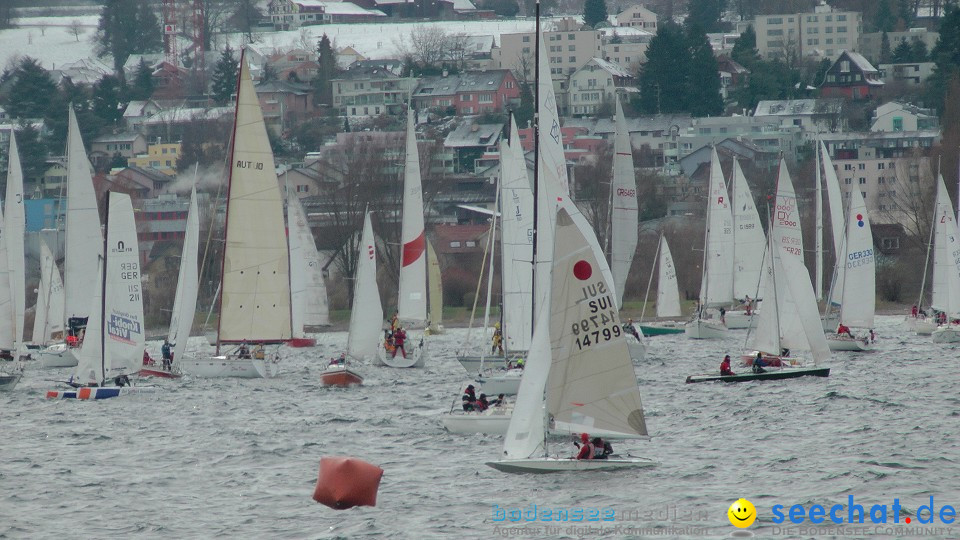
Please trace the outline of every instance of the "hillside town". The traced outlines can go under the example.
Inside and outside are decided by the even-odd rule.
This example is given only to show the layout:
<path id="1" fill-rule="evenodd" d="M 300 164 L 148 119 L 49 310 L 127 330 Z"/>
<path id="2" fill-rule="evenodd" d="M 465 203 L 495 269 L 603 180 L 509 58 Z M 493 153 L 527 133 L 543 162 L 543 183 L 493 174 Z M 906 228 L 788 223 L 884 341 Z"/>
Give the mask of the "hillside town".
<path id="1" fill-rule="evenodd" d="M 534 38 L 531 3 L 502 1 L 282 0 L 216 3 L 219 12 L 192 9 L 193 1 L 109 0 L 99 13 L 97 29 L 81 39 L 96 40 L 98 54 L 53 66 L 15 52 L 0 60 L 0 160 L 15 129 L 25 173 L 28 257 L 38 258 L 37 237 L 63 252 L 64 149 L 68 103 L 75 108 L 101 199 L 108 190 L 129 193 L 134 200 L 146 291 L 158 295 L 150 306 L 154 318 L 173 301 L 160 299 L 175 280 L 191 185 L 199 186 L 204 229 L 222 227 L 222 191 L 240 57 L 248 63 L 276 156 L 278 183 L 301 198 L 325 264 L 332 309 L 349 308 L 349 287 L 337 286 L 355 271 L 357 234 L 369 205 L 382 241 L 381 268 L 396 268 L 404 135 L 408 104 L 414 111 L 423 177 L 427 234 L 439 253 L 447 305 L 472 304 L 499 177 L 499 146 L 514 121 L 532 168 Z M 869 13 L 852 9 L 864 2 L 747 2 L 650 0 L 625 3 L 589 0 L 584 4 L 546 3 L 543 40 L 551 68 L 572 195 L 603 241 L 612 166 L 615 102 L 620 101 L 627 116 L 641 215 L 639 254 L 625 290 L 628 300 L 642 300 L 661 231 L 679 246 L 674 252 L 682 296 L 693 300 L 699 289 L 703 223 L 711 149 L 716 148 L 725 172 L 739 159 L 763 217 L 782 155 L 797 184 L 803 215 L 812 214 L 816 144 L 825 143 L 846 198 L 859 189 L 871 215 L 876 250 L 883 255 L 877 266 L 877 298 L 894 304 L 912 302 L 922 274 L 909 271 L 925 252 L 936 173 L 941 172 L 956 198 L 960 133 L 960 8 L 949 2 L 911 12 L 892 0 L 871 1 Z M 391 56 L 375 56 L 329 38 L 335 28 L 373 23 L 405 29 Z M 460 33 L 431 21 L 495 21 L 523 21 L 529 30 L 495 34 Z M 214 298 L 219 268 L 207 266 L 201 279 L 201 299 Z M 295 47 L 273 47 L 270 35 L 293 32 L 301 38 Z M 19 25 L 16 10 L 0 23 Z M 392 272 L 383 272 L 381 288 L 390 283 Z"/>

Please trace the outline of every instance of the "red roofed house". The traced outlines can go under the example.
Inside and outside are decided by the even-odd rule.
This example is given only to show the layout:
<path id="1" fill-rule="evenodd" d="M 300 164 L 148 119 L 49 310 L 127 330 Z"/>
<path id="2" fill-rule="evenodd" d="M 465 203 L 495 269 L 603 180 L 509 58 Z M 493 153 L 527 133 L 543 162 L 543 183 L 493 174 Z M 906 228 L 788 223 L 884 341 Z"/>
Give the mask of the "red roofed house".
<path id="1" fill-rule="evenodd" d="M 884 84 L 879 72 L 868 60 L 857 52 L 843 51 L 826 73 L 824 82 L 820 85 L 821 97 L 845 97 L 851 99 L 864 99 L 875 95 L 883 88 Z"/>
<path id="2" fill-rule="evenodd" d="M 506 69 L 498 69 L 479 72 L 466 72 L 458 75 L 436 76 L 423 78 L 415 89 L 412 97 L 416 110 L 446 107 L 455 107 L 457 115 L 474 114 L 502 111 L 511 103 L 519 103 L 520 93 L 519 84 L 511 71 Z"/>

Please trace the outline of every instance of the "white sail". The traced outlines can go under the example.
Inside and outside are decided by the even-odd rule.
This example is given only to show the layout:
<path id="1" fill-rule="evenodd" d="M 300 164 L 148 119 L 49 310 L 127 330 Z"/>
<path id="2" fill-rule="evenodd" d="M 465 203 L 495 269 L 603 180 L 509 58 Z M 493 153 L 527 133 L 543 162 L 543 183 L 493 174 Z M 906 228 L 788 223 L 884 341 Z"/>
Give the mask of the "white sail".
<path id="1" fill-rule="evenodd" d="M 773 249 L 777 249 L 783 258 L 797 261 L 801 267 L 805 267 L 800 215 L 796 194 L 785 161 L 781 159 L 779 167 L 775 209 L 771 230 L 774 236 Z M 777 293 L 780 317 L 779 324 L 781 336 L 793 336 L 802 333 L 802 323 L 794 306 L 794 300 L 788 289 L 778 285 Z M 810 283 L 809 272 L 805 279 Z M 784 346 L 790 348 L 789 344 Z"/>
<path id="2" fill-rule="evenodd" d="M 230 183 L 228 191 L 226 236 L 220 312 L 219 341 L 277 341 L 291 338 L 291 316 L 288 248 L 286 244 L 282 197 L 276 175 L 273 156 L 258 99 L 252 84 L 246 59 L 241 61 L 230 171 Z"/>
<path id="3" fill-rule="evenodd" d="M 199 228 L 200 228 L 196 189 L 192 188 L 191 192 L 177 284 L 167 340 L 173 345 L 173 357 L 175 361 L 181 359 L 187 343 L 195 316 L 199 284 L 198 261 L 199 255 Z"/>
<path id="4" fill-rule="evenodd" d="M 90 276 L 95 275 L 98 267 L 98 258 L 102 257 L 103 241 L 101 233 L 99 212 L 91 174 L 91 167 L 86 154 L 74 111 L 71 105 L 69 112 L 67 147 L 67 202 L 65 230 L 65 254 L 64 271 L 65 293 L 65 317 L 88 317 L 93 292 L 89 282 Z"/>
<path id="5" fill-rule="evenodd" d="M 842 281 L 838 283 L 842 286 L 840 322 L 850 327 L 873 328 L 874 322 L 876 293 L 875 286 L 875 258 L 873 248 L 873 240 L 869 218 L 864 200 L 859 189 L 852 189 L 851 194 L 851 202 L 847 219 L 845 246 L 845 251 L 838 265 L 844 267 Z"/>
<path id="6" fill-rule="evenodd" d="M 757 313 L 757 325 L 755 330 L 749 334 L 748 345 L 757 350 L 772 354 L 779 354 L 781 347 L 779 321 L 779 303 L 773 265 L 773 249 L 767 249 L 764 254 L 763 259 L 760 296 L 763 300 L 765 308 Z M 768 247 L 772 244 L 773 236 L 771 235 L 768 242 Z"/>
<path id="7" fill-rule="evenodd" d="M 109 191 L 106 235 L 105 274 L 103 297 L 103 358 L 105 379 L 135 373 L 141 368 L 145 340 L 145 333 L 137 232 L 130 195 Z M 87 328 L 87 339 L 97 339 L 101 336 Z"/>
<path id="8" fill-rule="evenodd" d="M 6 191 L 4 202 L 3 227 L 2 236 L 6 244 L 7 264 L 12 302 L 14 326 L 14 339 L 16 346 L 22 345 L 24 332 L 25 290 L 24 239 L 25 225 L 25 216 L 23 190 L 23 175 L 15 135 L 11 130 L 8 160 L 8 169 Z"/>
<path id="9" fill-rule="evenodd" d="M 77 356 L 78 362 L 74 372 L 74 382 L 84 385 L 101 385 L 105 379 L 101 337 L 103 296 L 103 267 L 101 259 L 98 264 L 96 273 L 92 275 L 98 283 L 89 283 L 92 296 L 90 309 L 84 334 L 84 338 Z"/>
<path id="10" fill-rule="evenodd" d="M 613 174 L 611 186 L 611 267 L 618 306 L 622 306 L 624 290 L 638 243 L 638 233 L 639 213 L 631 143 L 620 101 L 616 97 L 616 131 L 614 143 Z"/>
<path id="11" fill-rule="evenodd" d="M 350 320 L 347 349 L 350 357 L 356 359 L 371 358 L 376 356 L 383 318 L 383 311 L 376 281 L 376 253 L 375 242 L 369 210 L 365 216 L 355 275 L 353 303 Z"/>
<path id="12" fill-rule="evenodd" d="M 399 320 L 423 326 L 427 319 L 427 303 L 424 210 L 423 205 L 419 155 L 416 142 L 414 111 L 408 107 L 408 114 L 406 140 L 406 155 L 404 173 L 401 238 L 402 248 L 399 283 L 398 316 Z"/>
<path id="13" fill-rule="evenodd" d="M 46 345 L 54 333 L 61 333 L 64 328 L 64 298 L 63 283 L 53 255 L 41 237 L 40 242 L 40 276 L 32 338 L 33 343 L 40 345 Z"/>
<path id="14" fill-rule="evenodd" d="M 823 196 L 822 198 L 820 143 L 818 141 L 815 151 L 815 233 L 814 237 L 815 241 L 815 262 L 814 283 L 816 296 L 818 301 L 822 299 L 823 295 L 823 274 L 824 270 L 823 259 Z"/>
<path id="15" fill-rule="evenodd" d="M 932 308 L 946 312 L 951 318 L 960 316 L 960 269 L 954 253 L 960 248 L 960 231 L 955 220 L 950 199 L 945 187 L 942 175 L 938 175 L 938 181 L 934 227 L 934 240 L 932 302 Z"/>
<path id="16" fill-rule="evenodd" d="M 14 314 L 12 288 L 8 286 L 0 286 L 0 349 L 13 350 L 15 346 L 15 319 Z M 0 284 L 10 283 L 9 270 L 7 266 L 7 241 L 5 232 L 0 229 Z M 4 219 L 3 213 L 0 209 L 0 224 Z"/>
<path id="17" fill-rule="evenodd" d="M 831 159 L 824 143 L 820 140 L 819 147 L 822 154 L 823 170 L 823 177 L 826 188 L 828 206 L 830 214 L 830 227 L 833 251 L 835 257 L 834 271 L 831 280 L 832 285 L 830 289 L 832 297 L 827 299 L 829 303 L 837 303 L 841 295 L 841 289 L 844 279 L 845 265 L 840 261 L 844 256 L 846 249 L 844 245 L 845 231 L 845 221 L 843 215 L 843 205 L 839 180 Z"/>
<path id="18" fill-rule="evenodd" d="M 681 313 L 676 269 L 674 265 L 672 257 L 666 238 L 661 235 L 659 269 L 657 299 L 656 306 L 658 318 L 667 317 L 679 317 Z"/>
<path id="19" fill-rule="evenodd" d="M 442 322 L 443 301 L 442 290 L 442 275 L 438 257 L 431 243 L 426 240 L 428 263 L 429 307 L 429 318 L 431 325 L 438 328 Z"/>
<path id="20" fill-rule="evenodd" d="M 704 282 L 701 286 L 700 301 L 702 306 L 725 306 L 730 304 L 733 299 L 733 225 L 728 193 L 716 149 L 712 148 L 708 199 L 707 204 L 707 225 Z"/>
<path id="21" fill-rule="evenodd" d="M 500 145 L 501 167 L 501 262 L 502 296 L 503 308 L 502 312 L 505 348 L 509 351 L 527 351 L 530 347 L 532 332 L 532 307 L 533 295 L 532 286 L 533 197 L 525 160 L 515 121 L 511 121 L 510 144 L 502 140 Z"/>
<path id="22" fill-rule="evenodd" d="M 733 294 L 735 299 L 743 299 L 747 296 L 757 298 L 763 255 L 767 244 L 754 199 L 738 161 L 734 158 L 733 167 L 734 197 L 733 212 L 734 234 L 734 259 Z"/>
<path id="23" fill-rule="evenodd" d="M 591 229 L 582 227 L 570 217 L 564 205 L 558 212 L 553 263 L 550 319 L 551 323 L 552 361 L 546 387 L 546 409 L 556 428 L 576 432 L 599 430 L 620 434 L 626 437 L 647 435 L 639 390 L 625 335 L 622 328 L 611 282 L 600 271 L 600 260 L 590 245 L 599 245 Z"/>
<path id="24" fill-rule="evenodd" d="M 291 268 L 291 284 L 293 308 L 293 328 L 296 337 L 303 337 L 303 326 L 318 326 L 329 325 L 329 313 L 327 293 L 323 275 L 323 263 L 306 215 L 299 198 L 293 190 L 287 190 L 288 233 L 290 246 Z"/>

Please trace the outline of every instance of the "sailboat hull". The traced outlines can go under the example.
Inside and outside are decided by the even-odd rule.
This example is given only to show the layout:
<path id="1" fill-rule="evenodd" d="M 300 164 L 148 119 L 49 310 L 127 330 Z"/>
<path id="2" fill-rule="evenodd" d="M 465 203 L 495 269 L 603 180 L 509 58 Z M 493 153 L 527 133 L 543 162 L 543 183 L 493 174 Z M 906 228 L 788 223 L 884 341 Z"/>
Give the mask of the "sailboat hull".
<path id="1" fill-rule="evenodd" d="M 60 343 L 43 348 L 33 354 L 34 358 L 39 362 L 39 366 L 43 368 L 51 368 L 74 367 L 79 363 L 76 354 L 80 349 L 69 349 L 65 343 Z"/>
<path id="2" fill-rule="evenodd" d="M 491 376 L 477 378 L 476 383 L 480 385 L 484 393 L 490 396 L 496 396 L 502 393 L 509 396 L 517 395 L 523 373 L 523 369 L 513 369 L 503 372 L 499 372 Z"/>
<path id="3" fill-rule="evenodd" d="M 481 366 L 484 368 L 506 368 L 508 358 L 515 363 L 518 359 L 523 358 L 524 353 L 508 353 L 507 356 L 495 355 L 488 355 L 484 357 L 482 361 L 480 355 L 462 356 L 458 356 L 457 360 L 468 373 L 474 374 L 481 372 Z"/>
<path id="4" fill-rule="evenodd" d="M 401 368 L 423 367 L 425 362 L 426 348 L 424 341 L 421 338 L 418 343 L 414 340 L 408 340 L 407 344 L 417 343 L 414 347 L 405 347 L 406 351 L 406 357 L 400 352 L 393 351 L 388 352 L 382 340 L 380 341 L 377 351 L 378 359 L 381 364 L 388 367 Z"/>
<path id="5" fill-rule="evenodd" d="M 316 346 L 316 339 L 303 337 L 301 338 L 293 338 L 287 341 L 286 344 L 287 346 L 297 348 L 307 348 Z"/>
<path id="6" fill-rule="evenodd" d="M 907 317 L 906 321 L 909 329 L 915 332 L 917 335 L 926 336 L 932 335 L 933 331 L 937 330 L 937 323 L 930 319 L 926 319 Z"/>
<path id="7" fill-rule="evenodd" d="M 506 434 L 511 419 L 512 409 L 492 408 L 480 413 L 454 412 L 444 414 L 441 419 L 441 423 L 448 432 L 460 434 L 473 434 L 477 433 L 497 435 Z"/>
<path id="8" fill-rule="evenodd" d="M 629 335 L 627 338 L 628 351 L 633 362 L 641 362 L 645 359 L 646 347 L 644 343 Z"/>
<path id="9" fill-rule="evenodd" d="M 345 387 L 362 385 L 364 378 L 357 373 L 343 366 L 330 366 L 320 376 L 320 381 L 323 386 Z"/>
<path id="10" fill-rule="evenodd" d="M 685 324 L 685 332 L 688 338 L 693 339 L 720 339 L 726 336 L 727 330 L 725 326 L 718 321 L 703 319 L 696 319 Z"/>
<path id="11" fill-rule="evenodd" d="M 933 343 L 953 343 L 960 342 L 960 327 L 956 326 L 942 326 L 931 332 Z"/>
<path id="12" fill-rule="evenodd" d="M 640 325 L 639 328 L 644 337 L 649 337 L 661 335 L 680 334 L 685 332 L 684 327 L 674 326 L 666 326 L 666 324 L 673 324 L 671 323 L 664 323 L 664 325 Z"/>
<path id="13" fill-rule="evenodd" d="M 176 369 L 171 370 L 167 370 L 160 367 L 151 366 L 142 368 L 137 374 L 141 377 L 153 377 L 173 379 L 181 378 L 182 374 Z"/>
<path id="14" fill-rule="evenodd" d="M 843 351 L 862 352 L 874 349 L 873 348 L 872 344 L 868 343 L 866 338 L 852 338 L 845 336 L 834 335 L 827 336 L 827 343 L 831 351 Z"/>
<path id="15" fill-rule="evenodd" d="M 774 380 L 796 378 L 805 376 L 828 377 L 831 368 L 789 368 L 775 371 L 768 371 L 760 374 L 748 373 L 734 375 L 730 376 L 710 375 L 692 375 L 687 377 L 686 383 L 714 382 L 717 381 L 729 383 L 743 382 L 757 380 Z"/>
<path id="16" fill-rule="evenodd" d="M 524 459 L 504 460 L 486 463 L 491 467 L 502 472 L 513 473 L 543 473 L 589 471 L 605 471 L 632 468 L 646 468 L 655 466 L 656 462 L 643 458 L 619 458 L 580 460 L 572 458 L 528 458 Z"/>
<path id="17" fill-rule="evenodd" d="M 182 371 L 198 377 L 211 378 L 269 378 L 275 376 L 272 366 L 273 362 L 261 360 L 229 358 L 222 356 L 205 359 L 187 359 L 180 361 Z"/>
<path id="18" fill-rule="evenodd" d="M 20 380 L 22 376 L 22 371 L 21 373 L 7 374 L 0 374 L 0 392 L 7 391 L 12 391 L 16 386 Z"/>
<path id="19" fill-rule="evenodd" d="M 756 328 L 756 323 L 757 319 L 752 312 L 752 315 L 747 315 L 745 311 L 727 311 L 724 317 L 726 329 L 745 329 Z"/>
<path id="20" fill-rule="evenodd" d="M 137 395 L 157 392 L 159 388 L 148 386 L 136 387 L 111 387 L 89 388 L 81 388 L 73 390 L 60 391 L 52 390 L 46 393 L 46 399 L 65 399 L 96 400 L 107 399 L 127 395 Z"/>

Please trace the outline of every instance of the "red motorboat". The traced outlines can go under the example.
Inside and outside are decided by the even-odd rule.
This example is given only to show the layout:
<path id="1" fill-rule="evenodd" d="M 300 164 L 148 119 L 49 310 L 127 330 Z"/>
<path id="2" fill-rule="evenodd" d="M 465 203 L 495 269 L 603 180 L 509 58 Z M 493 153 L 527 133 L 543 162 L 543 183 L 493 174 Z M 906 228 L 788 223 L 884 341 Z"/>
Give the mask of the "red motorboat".
<path id="1" fill-rule="evenodd" d="M 287 341 L 286 344 L 291 347 L 300 348 L 314 347 L 316 344 L 316 339 L 312 338 L 303 337 L 301 338 L 293 338 Z"/>

